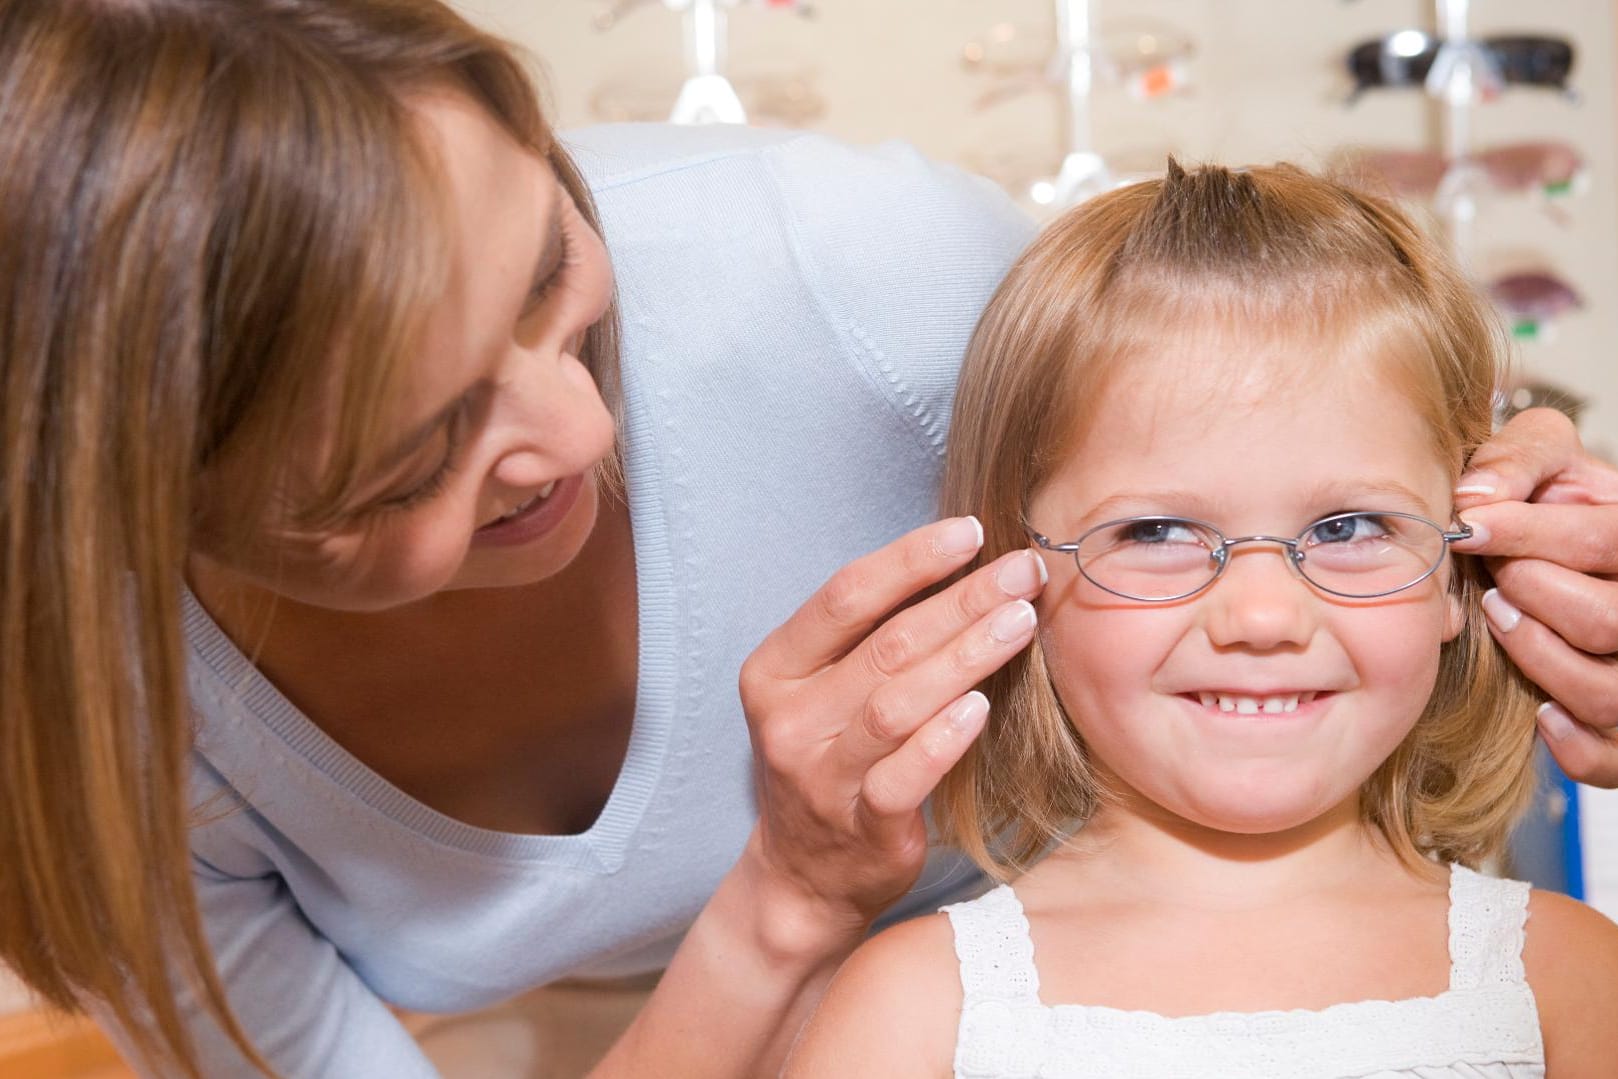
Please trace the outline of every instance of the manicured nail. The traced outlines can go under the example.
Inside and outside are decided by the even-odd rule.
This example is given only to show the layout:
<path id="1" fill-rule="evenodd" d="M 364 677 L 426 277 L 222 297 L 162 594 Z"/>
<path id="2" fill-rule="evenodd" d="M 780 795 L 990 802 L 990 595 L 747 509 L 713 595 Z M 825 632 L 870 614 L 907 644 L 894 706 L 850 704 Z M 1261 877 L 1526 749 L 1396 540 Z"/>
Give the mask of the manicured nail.
<path id="1" fill-rule="evenodd" d="M 1037 590 L 1042 584 L 1042 564 L 1031 551 L 1024 550 L 1003 561 L 997 569 L 995 575 L 996 581 L 1002 591 L 1011 596 L 1024 596 Z"/>
<path id="2" fill-rule="evenodd" d="M 1453 492 L 1459 495 L 1472 494 L 1484 495 L 1496 493 L 1499 478 L 1495 474 L 1483 471 L 1465 473 L 1460 479 Z"/>
<path id="3" fill-rule="evenodd" d="M 1463 516 L 1460 520 L 1463 524 L 1470 528 L 1472 534 L 1467 539 L 1455 541 L 1453 545 L 1456 549 L 1467 550 L 1486 545 L 1491 537 L 1491 532 L 1485 524 L 1468 519 Z"/>
<path id="4" fill-rule="evenodd" d="M 1546 701 L 1537 709 L 1537 716 L 1540 727 L 1548 740 L 1560 742 L 1564 740 L 1574 732 L 1574 722 L 1565 710 L 1553 701 Z"/>
<path id="5" fill-rule="evenodd" d="M 980 727 L 989 710 L 989 702 L 985 695 L 979 691 L 973 689 L 952 708 L 947 717 L 947 724 L 956 731 L 966 733 L 974 731 Z"/>
<path id="6" fill-rule="evenodd" d="M 1003 643 L 1013 643 L 1025 639 L 1037 624 L 1037 617 L 1034 607 L 1025 600 L 1017 600 L 1005 606 L 995 615 L 990 624 L 990 633 L 997 640 Z"/>
<path id="7" fill-rule="evenodd" d="M 975 516 L 967 516 L 954 519 L 939 535 L 936 540 L 936 548 L 941 555 L 951 556 L 966 554 L 978 550 L 984 542 L 984 534 L 981 524 Z"/>
<path id="8" fill-rule="evenodd" d="M 1048 568 L 1041 555 L 1036 551 L 1030 550 L 1030 553 L 1035 559 L 1039 573 L 1040 586 L 1042 587 L 1049 581 L 1049 575 Z"/>
<path id="9" fill-rule="evenodd" d="M 1517 627 L 1521 618 L 1521 611 L 1504 599 L 1496 589 L 1492 588 L 1483 593 L 1482 604 L 1485 614 L 1493 625 L 1502 633 L 1508 633 Z"/>

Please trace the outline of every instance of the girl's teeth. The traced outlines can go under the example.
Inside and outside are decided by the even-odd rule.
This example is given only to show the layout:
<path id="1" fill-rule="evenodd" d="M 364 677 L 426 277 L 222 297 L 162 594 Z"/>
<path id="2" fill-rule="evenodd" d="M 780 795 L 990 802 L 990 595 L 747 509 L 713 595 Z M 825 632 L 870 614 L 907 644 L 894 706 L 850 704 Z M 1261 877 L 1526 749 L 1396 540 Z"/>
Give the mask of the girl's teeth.
<path id="1" fill-rule="evenodd" d="M 1200 702 L 1204 708 L 1216 708 L 1221 712 L 1245 715 L 1290 713 L 1296 711 L 1300 703 L 1308 703 L 1316 695 L 1312 692 L 1296 694 L 1260 697 L 1202 691 L 1198 695 Z"/>

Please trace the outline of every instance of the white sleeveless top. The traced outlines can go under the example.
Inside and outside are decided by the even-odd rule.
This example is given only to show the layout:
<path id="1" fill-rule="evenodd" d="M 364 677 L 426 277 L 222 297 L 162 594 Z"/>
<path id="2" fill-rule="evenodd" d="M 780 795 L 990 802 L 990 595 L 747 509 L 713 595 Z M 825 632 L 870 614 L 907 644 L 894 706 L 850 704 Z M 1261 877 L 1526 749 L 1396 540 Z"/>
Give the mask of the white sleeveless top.
<path id="1" fill-rule="evenodd" d="M 1082 1005 L 1047 1006 L 1042 1002 L 1027 919 L 1012 887 L 1004 885 L 975 900 L 943 908 L 952 922 L 964 996 L 953 1071 L 959 1079 L 1392 1079 L 1544 1079 L 1543 1047 L 1535 1000 L 1526 981 L 1521 957 L 1529 889 L 1527 884 L 1487 877 L 1454 865 L 1450 881 L 1449 942 L 1451 965 L 1449 988 L 1435 996 L 1392 1001 L 1358 1001 L 1322 1009 L 1213 1014 L 1171 1018 L 1152 1013 Z"/>

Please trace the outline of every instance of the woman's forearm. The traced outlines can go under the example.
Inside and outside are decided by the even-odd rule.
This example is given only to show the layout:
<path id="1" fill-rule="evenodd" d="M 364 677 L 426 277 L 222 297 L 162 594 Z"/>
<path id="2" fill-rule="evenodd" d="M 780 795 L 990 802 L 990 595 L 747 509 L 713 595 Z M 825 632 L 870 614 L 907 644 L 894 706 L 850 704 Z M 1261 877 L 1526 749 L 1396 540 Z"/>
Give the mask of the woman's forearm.
<path id="1" fill-rule="evenodd" d="M 641 1013 L 591 1075 L 595 1079 L 641 1079 L 648 1076 L 752 1079 L 777 1074 L 795 1035 L 813 1011 L 836 969 L 858 944 L 869 927 L 850 911 L 833 911 L 788 888 L 764 869 L 757 834 L 695 922 Z"/>

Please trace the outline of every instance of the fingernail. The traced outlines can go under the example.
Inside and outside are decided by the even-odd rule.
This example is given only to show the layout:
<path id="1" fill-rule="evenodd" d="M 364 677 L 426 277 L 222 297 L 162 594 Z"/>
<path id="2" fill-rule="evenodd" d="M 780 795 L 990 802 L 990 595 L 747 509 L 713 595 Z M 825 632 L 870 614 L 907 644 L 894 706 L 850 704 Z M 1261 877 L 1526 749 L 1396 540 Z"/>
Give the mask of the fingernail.
<path id="1" fill-rule="evenodd" d="M 1025 550 L 1002 562 L 996 571 L 995 579 L 1002 591 L 1011 596 L 1023 596 L 1035 591 L 1043 584 L 1042 575 L 1043 566 L 1031 551 Z"/>
<path id="2" fill-rule="evenodd" d="M 1460 522 L 1469 528 L 1472 534 L 1467 539 L 1455 541 L 1453 545 L 1456 549 L 1466 550 L 1487 544 L 1491 537 L 1491 533 L 1488 527 L 1481 523 L 1462 517 Z"/>
<path id="3" fill-rule="evenodd" d="M 1553 701 L 1547 701 L 1540 705 L 1537 711 L 1538 722 L 1547 739 L 1559 742 L 1564 740 L 1574 732 L 1574 722 L 1565 710 Z"/>
<path id="4" fill-rule="evenodd" d="M 1485 471 L 1476 471 L 1462 475 L 1454 490 L 1455 494 L 1492 494 L 1496 492 L 1499 479 L 1495 474 Z"/>
<path id="5" fill-rule="evenodd" d="M 1039 573 L 1039 580 L 1041 588 L 1048 583 L 1049 577 L 1048 568 L 1042 557 L 1038 552 L 1030 550 L 1030 554 L 1034 557 Z"/>
<path id="6" fill-rule="evenodd" d="M 954 519 L 939 535 L 936 541 L 936 548 L 940 554 L 950 556 L 965 554 L 978 550 L 984 542 L 984 535 L 981 524 L 976 517 L 971 515 Z"/>
<path id="7" fill-rule="evenodd" d="M 1034 607 L 1025 600 L 1016 600 L 1002 608 L 994 617 L 990 624 L 990 634 L 997 640 L 1003 643 L 1014 643 L 1027 637 L 1037 623 L 1037 616 Z"/>
<path id="8" fill-rule="evenodd" d="M 989 701 L 981 691 L 973 690 L 955 705 L 948 715 L 947 720 L 949 726 L 956 731 L 964 733 L 974 731 L 981 725 L 989 710 Z"/>
<path id="9" fill-rule="evenodd" d="M 1501 596 L 1497 589 L 1491 588 L 1483 594 L 1482 605 L 1486 615 L 1492 624 L 1502 633 L 1508 633 L 1517 627 L 1521 618 L 1521 612 Z"/>

